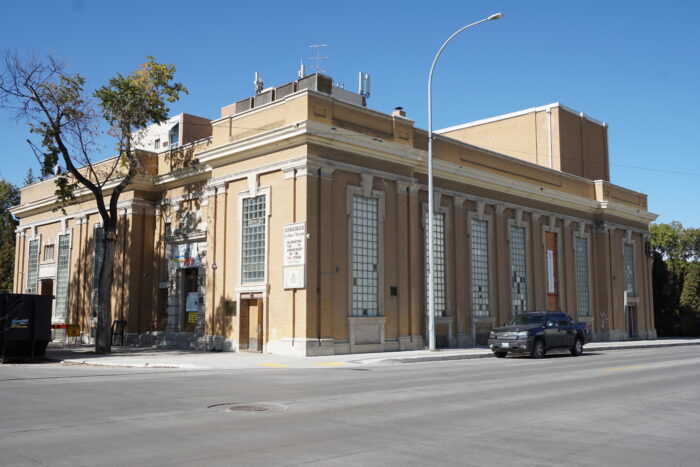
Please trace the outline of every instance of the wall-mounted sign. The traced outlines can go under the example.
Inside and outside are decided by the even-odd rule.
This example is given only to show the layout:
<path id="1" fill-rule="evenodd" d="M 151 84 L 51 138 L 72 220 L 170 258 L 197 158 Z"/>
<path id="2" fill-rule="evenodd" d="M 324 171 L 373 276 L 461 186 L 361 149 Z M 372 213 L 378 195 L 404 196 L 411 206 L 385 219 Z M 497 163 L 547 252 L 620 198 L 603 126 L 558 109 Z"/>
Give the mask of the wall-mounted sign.
<path id="1" fill-rule="evenodd" d="M 306 238 L 305 231 L 305 223 L 286 224 L 283 228 L 284 243 L 283 254 L 283 266 L 297 266 L 305 264 L 305 243 Z"/>
<path id="2" fill-rule="evenodd" d="M 171 254 L 171 262 L 175 268 L 181 268 L 198 267 L 202 266 L 202 257 L 200 256 L 198 243 L 186 243 L 182 244 L 172 245 Z"/>
<path id="3" fill-rule="evenodd" d="M 305 247 L 306 243 L 305 222 L 288 224 L 283 227 L 283 287 L 287 289 L 305 288 Z"/>
<path id="4" fill-rule="evenodd" d="M 283 287 L 286 289 L 290 289 L 305 288 L 305 268 L 302 264 L 302 266 L 288 266 L 284 268 L 283 273 Z"/>

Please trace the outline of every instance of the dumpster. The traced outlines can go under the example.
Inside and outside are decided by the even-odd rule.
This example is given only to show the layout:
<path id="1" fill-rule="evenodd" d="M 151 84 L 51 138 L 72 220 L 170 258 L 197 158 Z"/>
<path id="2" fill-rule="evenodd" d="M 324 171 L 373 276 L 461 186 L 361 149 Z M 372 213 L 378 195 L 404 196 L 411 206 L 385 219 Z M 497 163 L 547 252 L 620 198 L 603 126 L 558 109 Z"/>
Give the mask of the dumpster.
<path id="1" fill-rule="evenodd" d="M 4 363 L 14 361 L 29 361 L 44 357 L 47 345 L 51 338 L 51 320 L 52 296 L 21 294 L 0 294 L 0 361 Z"/>

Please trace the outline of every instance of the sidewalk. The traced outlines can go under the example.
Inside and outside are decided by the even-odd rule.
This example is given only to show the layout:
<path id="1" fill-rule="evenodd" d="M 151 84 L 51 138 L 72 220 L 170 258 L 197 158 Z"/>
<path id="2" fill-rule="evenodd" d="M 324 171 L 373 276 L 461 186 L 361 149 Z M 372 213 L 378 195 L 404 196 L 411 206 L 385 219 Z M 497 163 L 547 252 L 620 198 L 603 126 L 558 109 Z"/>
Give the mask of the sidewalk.
<path id="1" fill-rule="evenodd" d="M 141 368 L 167 368 L 189 370 L 225 370 L 259 368 L 314 368 L 345 367 L 469 359 L 494 357 L 488 348 L 445 349 L 432 352 L 428 350 L 310 357 L 283 356 L 244 352 L 207 352 L 180 350 L 168 350 L 152 348 L 121 347 L 115 346 L 112 353 L 108 355 L 96 355 L 92 346 L 74 347 L 62 347 L 51 344 L 46 353 L 46 359 L 66 365 L 90 365 L 112 367 Z M 694 345 L 700 345 L 700 338 L 688 339 L 663 339 L 647 341 L 597 342 L 587 344 L 584 348 L 584 352 Z"/>

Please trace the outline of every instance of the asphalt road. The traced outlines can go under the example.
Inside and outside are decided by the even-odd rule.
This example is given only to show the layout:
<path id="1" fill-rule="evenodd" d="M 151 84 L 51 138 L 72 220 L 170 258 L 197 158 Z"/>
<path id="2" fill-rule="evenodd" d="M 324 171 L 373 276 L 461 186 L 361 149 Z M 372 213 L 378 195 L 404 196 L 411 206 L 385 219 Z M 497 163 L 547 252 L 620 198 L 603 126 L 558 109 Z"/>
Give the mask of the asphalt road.
<path id="1" fill-rule="evenodd" d="M 376 366 L 296 369 L 276 367 L 222 371 L 110 368 L 52 364 L 0 366 L 0 465 L 209 465 L 496 465 L 697 466 L 700 462 L 700 349 L 693 347 L 601 351 L 576 358 L 563 355 L 533 361 L 527 358 L 485 359 Z"/>

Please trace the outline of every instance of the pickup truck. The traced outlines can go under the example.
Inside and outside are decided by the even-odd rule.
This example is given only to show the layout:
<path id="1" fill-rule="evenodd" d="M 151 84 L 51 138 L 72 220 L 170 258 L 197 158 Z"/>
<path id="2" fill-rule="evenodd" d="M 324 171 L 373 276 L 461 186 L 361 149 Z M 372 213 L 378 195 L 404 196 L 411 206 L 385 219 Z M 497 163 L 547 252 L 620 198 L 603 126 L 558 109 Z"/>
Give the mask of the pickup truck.
<path id="1" fill-rule="evenodd" d="M 583 345 L 590 342 L 591 338 L 586 324 L 573 321 L 568 314 L 556 311 L 541 311 L 537 312 L 528 312 L 517 315 L 508 323 L 491 331 L 488 341 L 489 346 L 495 356 L 502 359 L 509 353 L 528 354 L 533 358 L 542 358 L 548 350 L 557 349 L 569 349 L 573 356 L 581 355 L 583 351 Z"/>

